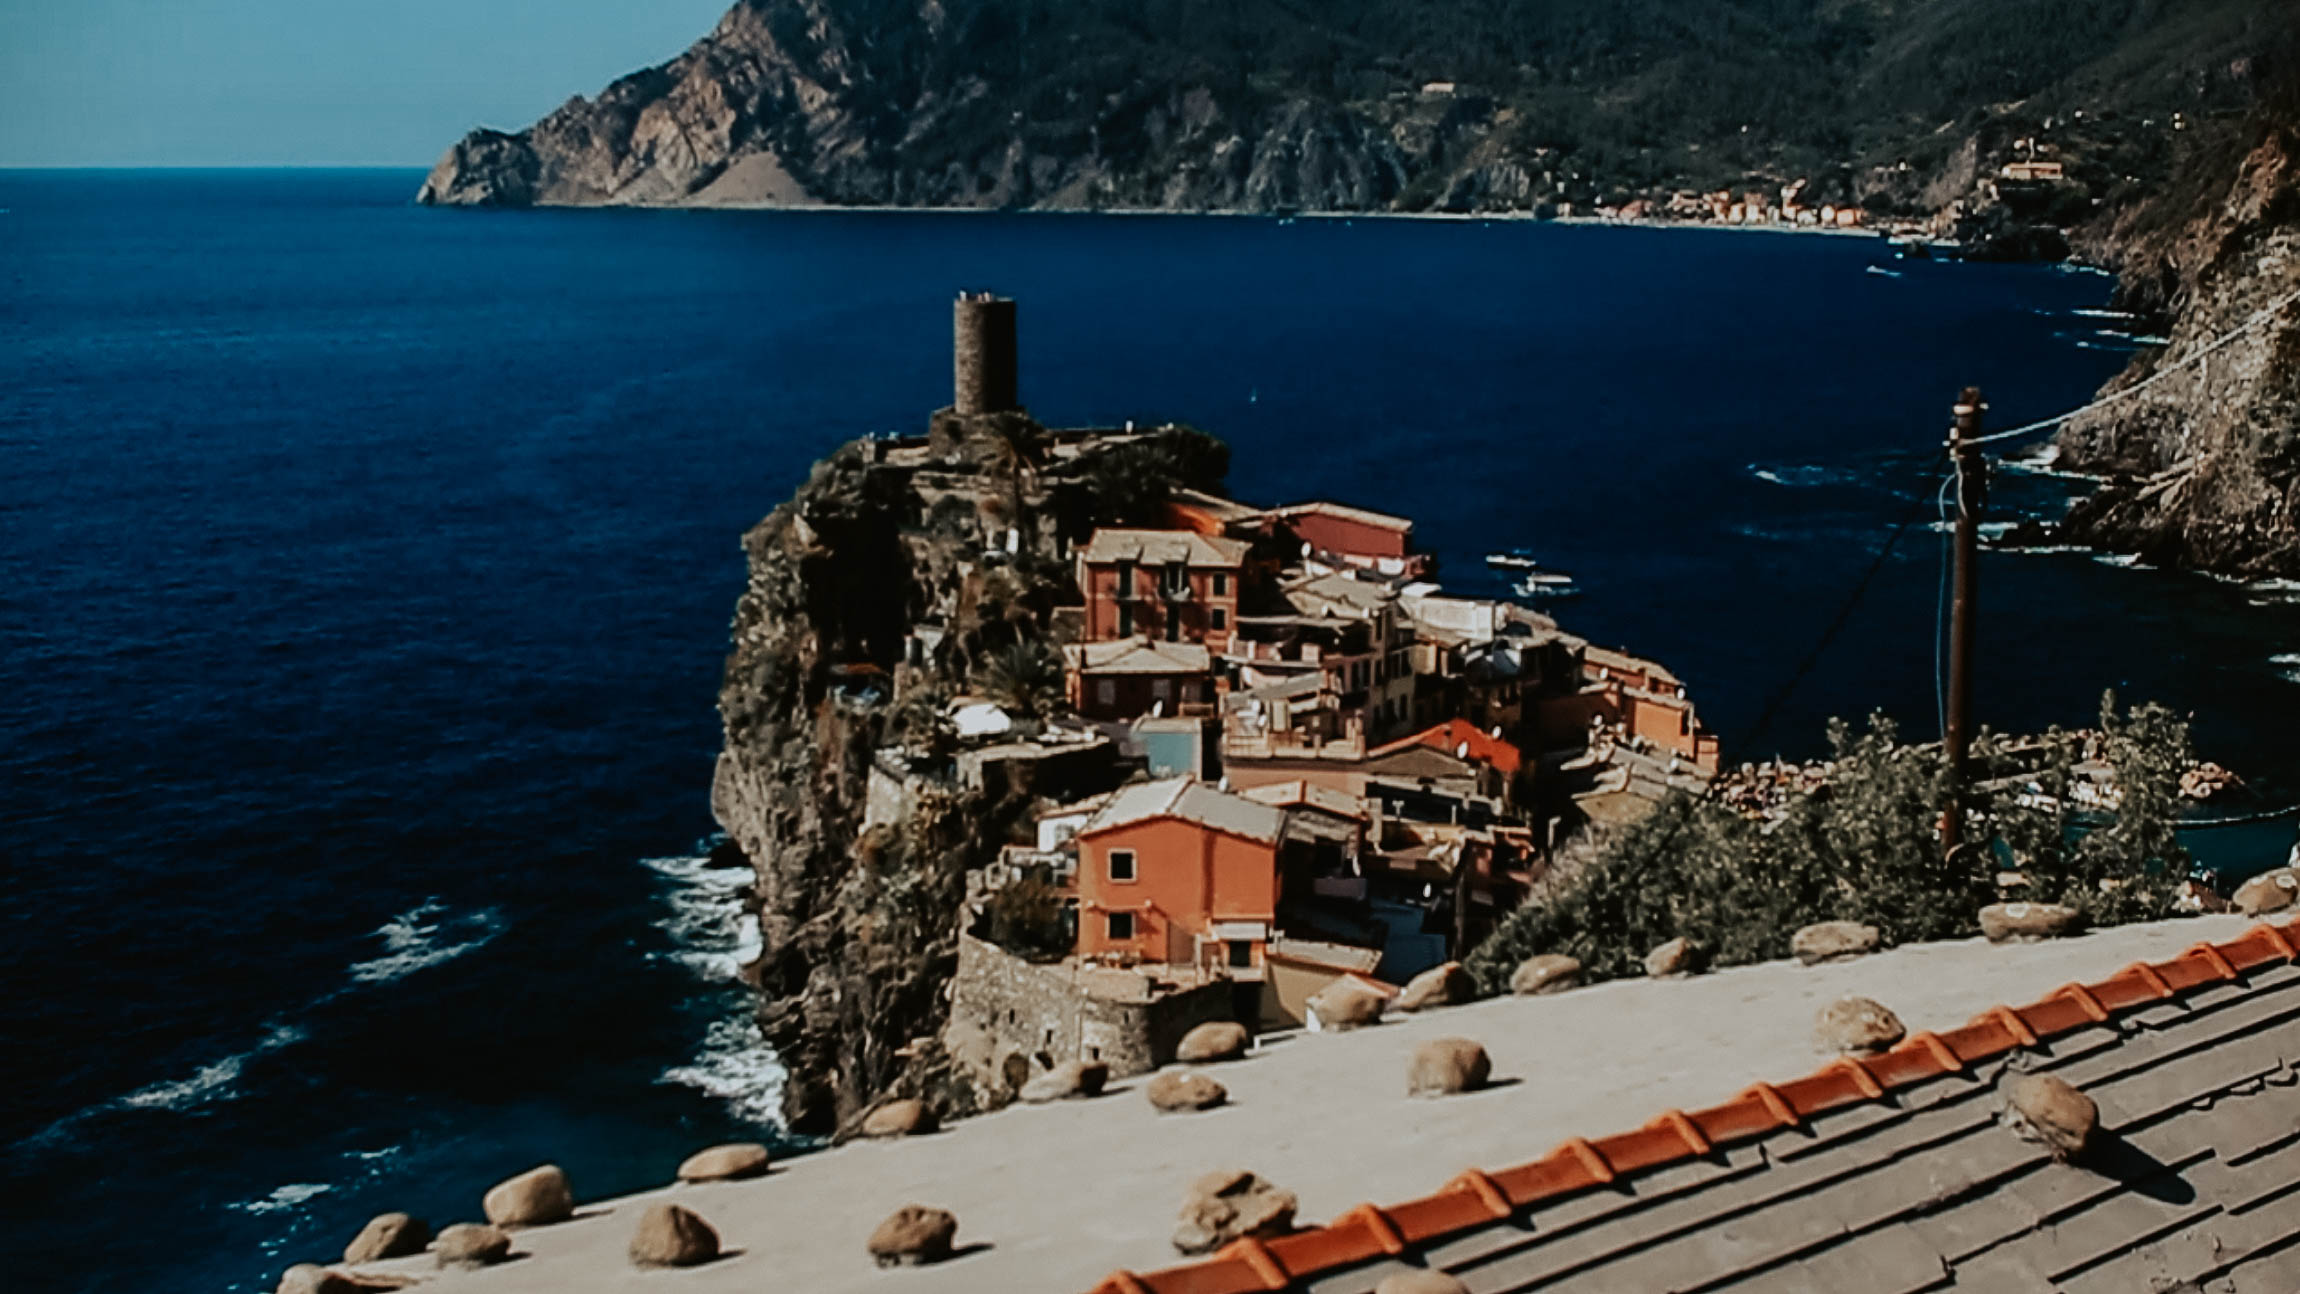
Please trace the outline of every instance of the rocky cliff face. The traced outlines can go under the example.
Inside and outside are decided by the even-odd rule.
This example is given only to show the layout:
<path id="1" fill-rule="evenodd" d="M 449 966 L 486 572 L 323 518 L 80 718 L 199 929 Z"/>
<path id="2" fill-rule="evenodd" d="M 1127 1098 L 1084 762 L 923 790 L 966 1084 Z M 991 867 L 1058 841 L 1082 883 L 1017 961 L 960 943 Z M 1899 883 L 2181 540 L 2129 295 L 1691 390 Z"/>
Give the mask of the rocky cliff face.
<path id="1" fill-rule="evenodd" d="M 2121 301 L 2168 324 L 2168 344 L 2141 357 L 2102 393 L 2112 401 L 2066 426 L 2059 437 L 2062 465 L 2111 478 L 2098 492 L 2075 503 L 2062 530 L 2071 539 L 2108 550 L 2135 553 L 2152 563 L 2243 576 L 2300 576 L 2300 300 L 2300 167 L 2300 114 L 2267 113 L 2239 137 L 2247 146 L 2198 157 L 2192 187 L 2169 195 L 2160 207 L 2126 212 L 2099 233 L 2103 253 L 2122 266 Z M 2199 359 L 2198 353 L 2249 322 L 2258 326 Z"/>
<path id="2" fill-rule="evenodd" d="M 753 865 L 765 953 L 745 973 L 761 994 L 760 1026 L 790 1073 L 783 1100 L 789 1128 L 826 1135 L 848 1127 L 874 1098 L 892 1093 L 927 1098 L 955 1114 L 970 1100 L 938 1050 L 967 871 L 992 859 L 1029 806 L 1027 795 L 972 792 L 949 774 L 943 707 L 1005 653 L 1047 650 L 1058 606 L 1077 600 L 1060 545 L 1144 505 L 1172 484 L 1218 485 L 1226 456 L 1194 432 L 1155 432 L 1089 444 L 1019 481 L 986 465 L 990 427 L 1011 422 L 1026 445 L 1037 430 L 1017 414 L 965 420 L 939 414 L 935 445 L 889 456 L 857 441 L 816 466 L 806 485 L 744 536 L 749 581 L 736 609 L 720 701 L 725 738 L 712 789 L 713 814 Z M 921 752 L 920 776 L 902 809 L 865 830 L 873 757 L 889 747 Z M 987 557 L 991 547 L 1012 527 L 1019 551 Z M 912 644 L 920 626 L 940 631 Z"/>

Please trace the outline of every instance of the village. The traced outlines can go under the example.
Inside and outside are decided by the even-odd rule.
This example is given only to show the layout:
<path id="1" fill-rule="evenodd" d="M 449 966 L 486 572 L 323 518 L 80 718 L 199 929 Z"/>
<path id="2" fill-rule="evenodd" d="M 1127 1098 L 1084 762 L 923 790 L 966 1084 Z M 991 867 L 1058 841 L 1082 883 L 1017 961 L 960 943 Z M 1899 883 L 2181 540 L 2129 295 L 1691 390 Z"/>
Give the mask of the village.
<path id="1" fill-rule="evenodd" d="M 1719 747 L 1680 680 L 1663 665 L 1571 635 L 1552 617 L 1515 602 L 1447 594 L 1409 519 L 1324 499 L 1266 507 L 1181 489 L 1163 501 L 1157 523 L 1033 537 L 1066 561 L 1076 600 L 1057 611 L 1062 701 L 1042 715 L 979 693 L 949 698 L 946 751 L 888 746 L 873 758 L 866 830 L 897 824 L 938 787 L 1034 796 L 1033 831 L 968 878 L 968 909 L 944 1045 L 992 1103 L 1067 1062 L 1103 1063 L 1120 1075 L 1156 1068 L 1190 1026 L 1219 1018 L 1264 1031 L 1322 1027 L 1312 999 L 1341 978 L 1388 998 L 1416 976 L 1462 956 L 1540 881 L 1553 848 L 1588 824 L 1630 822 L 1673 789 L 1696 788 L 1718 771 Z M 1013 302 L 967 295 L 957 302 L 957 399 L 932 436 L 872 440 L 874 470 L 905 470 L 924 510 L 971 490 L 983 500 L 980 568 L 995 569 L 1022 548 L 1007 484 L 952 469 L 968 422 L 1017 413 Z M 1138 430 L 1045 432 L 1042 453 L 1051 463 Z M 939 648 L 959 596 L 913 626 L 905 656 L 921 662 Z M 851 683 L 865 703 L 876 696 L 868 666 Z"/>

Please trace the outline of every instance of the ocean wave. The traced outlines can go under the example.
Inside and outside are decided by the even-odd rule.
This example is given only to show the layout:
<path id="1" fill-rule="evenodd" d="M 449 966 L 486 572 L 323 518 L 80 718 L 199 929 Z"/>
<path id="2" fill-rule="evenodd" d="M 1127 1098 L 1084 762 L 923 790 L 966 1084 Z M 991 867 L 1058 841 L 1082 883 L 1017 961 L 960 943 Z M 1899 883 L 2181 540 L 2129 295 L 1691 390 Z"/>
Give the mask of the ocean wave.
<path id="1" fill-rule="evenodd" d="M 2258 606 L 2300 603 L 2300 580 L 2275 578 L 2250 582 L 2244 586 L 2250 596 L 2248 600 Z"/>
<path id="2" fill-rule="evenodd" d="M 2076 544 L 2042 544 L 2021 546 L 1998 546 L 1993 551 L 2028 555 L 2085 553 L 2091 551 L 2087 546 Z"/>
<path id="3" fill-rule="evenodd" d="M 2291 682 L 2300 683 L 2300 653 L 2282 653 L 2269 657 L 2269 664 L 2280 667 L 2277 672 L 2280 676 Z"/>
<path id="4" fill-rule="evenodd" d="M 1977 525 L 1977 535 L 1986 540 L 1998 539 L 2011 532 L 2022 521 L 1985 521 Z M 1957 523 L 1953 518 L 1946 521 L 1937 520 L 1929 524 L 1928 528 L 1935 533 L 1949 534 L 1955 531 Z"/>
<path id="5" fill-rule="evenodd" d="M 2089 318 L 2124 320 L 2130 320 L 2138 317 L 2131 312 L 2108 309 L 2077 308 L 2069 312 L 2074 315 Z"/>
<path id="6" fill-rule="evenodd" d="M 258 1215 L 294 1210 L 309 1200 L 336 1189 L 331 1185 L 323 1183 L 293 1183 L 278 1187 L 268 1195 L 256 1200 L 240 1202 L 225 1206 L 233 1210 Z"/>
<path id="7" fill-rule="evenodd" d="M 779 1124 L 786 1072 L 759 1034 L 756 1024 L 745 1014 L 721 1019 L 710 1024 L 699 1052 L 691 1063 L 667 1069 L 657 1078 L 659 1083 L 691 1087 L 721 1101 L 736 1117 L 761 1125 Z"/>
<path id="8" fill-rule="evenodd" d="M 764 946 L 755 914 L 745 908 L 754 875 L 748 868 L 712 867 L 704 856 L 646 859 L 643 864 L 672 883 L 663 897 L 670 914 L 653 924 L 668 935 L 676 947 L 664 956 L 683 964 L 700 979 L 714 984 L 735 982 L 741 966 L 757 958 Z"/>
<path id="9" fill-rule="evenodd" d="M 1853 485 L 1862 483 L 1866 478 L 1860 471 L 1846 467 L 1823 465 L 1793 465 L 1771 466 L 1752 463 L 1745 468 L 1755 479 L 1790 488 L 1808 488 L 1835 485 Z"/>
<path id="10" fill-rule="evenodd" d="M 504 924 L 498 910 L 491 908 L 451 916 L 441 901 L 435 898 L 397 916 L 371 933 L 384 939 L 386 955 L 352 965 L 347 973 L 354 983 L 377 984 L 394 982 L 423 969 L 442 964 L 482 947 L 501 933 Z"/>
<path id="11" fill-rule="evenodd" d="M 291 1026 L 274 1026 L 259 1043 L 248 1050 L 230 1055 L 203 1067 L 187 1078 L 150 1084 L 119 1098 L 111 1104 L 120 1109 L 159 1109 L 182 1112 L 234 1095 L 234 1087 L 248 1062 L 301 1041 L 308 1035 L 302 1029 Z"/>
<path id="12" fill-rule="evenodd" d="M 2095 555 L 2094 560 L 2106 565 L 2129 569 L 2152 569 L 2141 562 L 2137 554 L 2121 553 L 2103 553 Z"/>

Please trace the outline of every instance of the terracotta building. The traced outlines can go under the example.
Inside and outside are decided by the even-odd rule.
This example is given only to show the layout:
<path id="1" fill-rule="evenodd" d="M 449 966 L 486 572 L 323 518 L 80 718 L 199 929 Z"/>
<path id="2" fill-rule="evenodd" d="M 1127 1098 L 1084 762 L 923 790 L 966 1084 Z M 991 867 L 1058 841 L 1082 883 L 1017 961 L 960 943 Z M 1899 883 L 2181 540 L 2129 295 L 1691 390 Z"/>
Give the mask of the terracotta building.
<path id="1" fill-rule="evenodd" d="M 1171 642 L 1198 643 L 1218 652 L 1227 644 L 1235 626 L 1241 584 L 1249 546 L 1241 540 L 1193 532 L 1106 528 L 1097 530 L 1077 558 L 1077 580 L 1085 601 L 1083 638 L 1093 643 L 1139 636 Z"/>
<path id="2" fill-rule="evenodd" d="M 1118 640 L 1072 644 L 1064 647 L 1066 691 L 1069 704 L 1080 715 L 1095 719 L 1124 720 L 1155 714 L 1170 716 L 1213 713 L 1216 697 L 1208 648 L 1191 642 L 1165 642 L 1138 636 Z"/>
<path id="3" fill-rule="evenodd" d="M 1258 980 L 1276 916 L 1280 887 L 1278 857 L 1287 824 L 1285 811 L 1186 777 L 1122 787 L 1078 832 L 1079 956 L 1129 964 L 1156 963 L 1190 967 L 1238 980 Z"/>

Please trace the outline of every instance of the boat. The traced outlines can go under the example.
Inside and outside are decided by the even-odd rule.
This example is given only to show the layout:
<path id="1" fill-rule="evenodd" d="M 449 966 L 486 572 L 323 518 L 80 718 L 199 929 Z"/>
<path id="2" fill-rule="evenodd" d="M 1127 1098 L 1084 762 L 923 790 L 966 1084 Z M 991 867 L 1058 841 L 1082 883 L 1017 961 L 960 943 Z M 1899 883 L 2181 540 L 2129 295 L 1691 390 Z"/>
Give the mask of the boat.
<path id="1" fill-rule="evenodd" d="M 1539 563 L 1530 556 L 1514 552 L 1488 554 L 1484 560 L 1491 567 L 1503 569 L 1532 570 L 1538 567 Z"/>
<path id="2" fill-rule="evenodd" d="M 1517 584 L 1516 591 L 1521 596 L 1541 598 L 1568 598 L 1581 596 L 1582 590 L 1572 582 L 1571 578 L 1552 575 L 1535 574 L 1528 576 Z"/>
<path id="3" fill-rule="evenodd" d="M 1521 583 L 1525 585 L 1550 585 L 1559 586 L 1574 584 L 1574 579 L 1570 574 L 1560 571 L 1545 571 L 1534 568 L 1521 578 Z"/>

